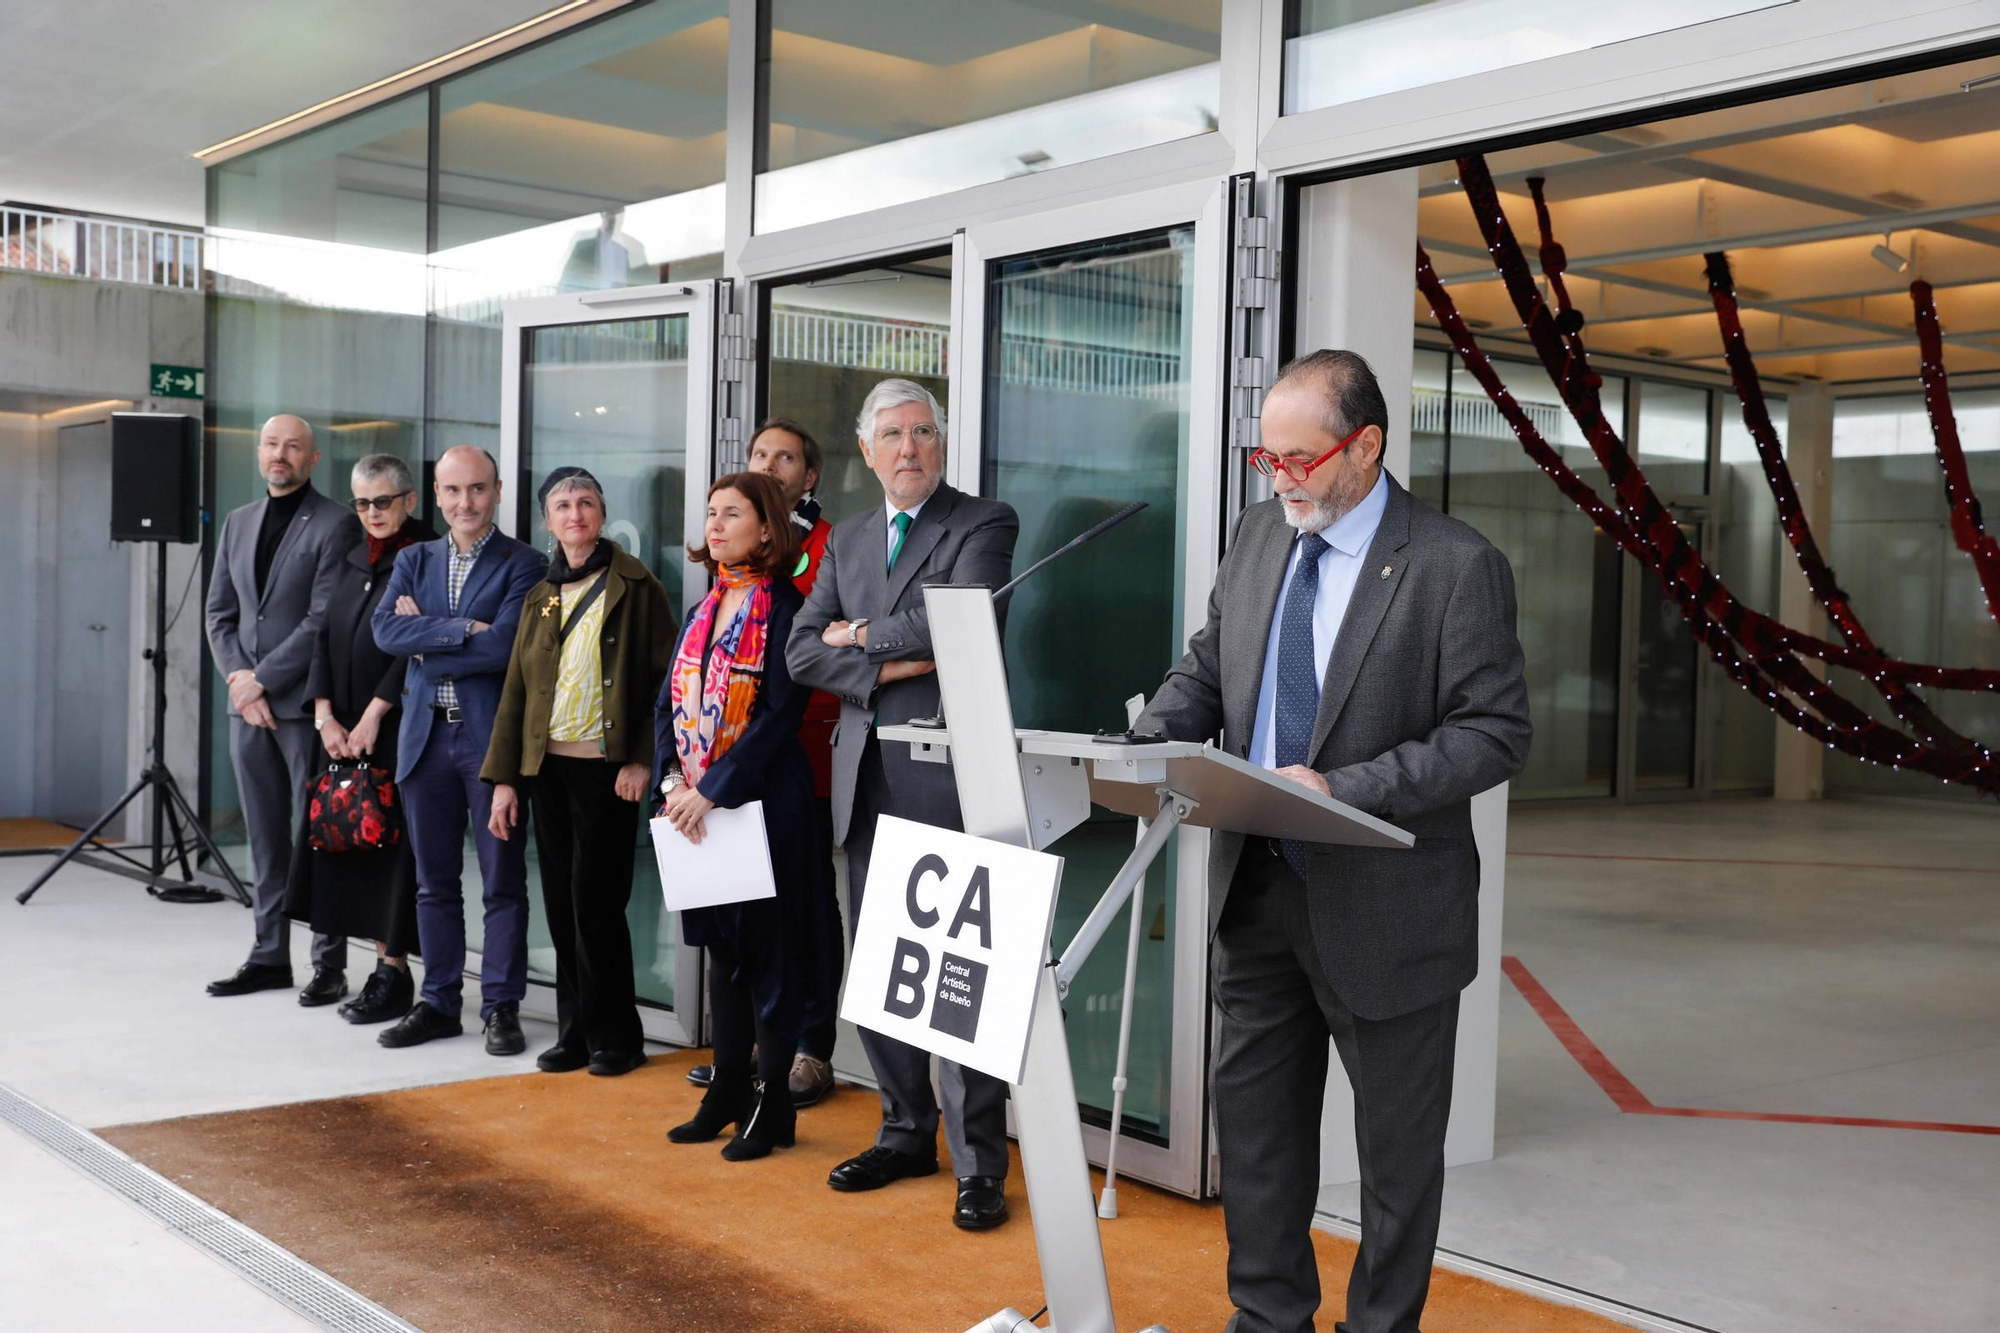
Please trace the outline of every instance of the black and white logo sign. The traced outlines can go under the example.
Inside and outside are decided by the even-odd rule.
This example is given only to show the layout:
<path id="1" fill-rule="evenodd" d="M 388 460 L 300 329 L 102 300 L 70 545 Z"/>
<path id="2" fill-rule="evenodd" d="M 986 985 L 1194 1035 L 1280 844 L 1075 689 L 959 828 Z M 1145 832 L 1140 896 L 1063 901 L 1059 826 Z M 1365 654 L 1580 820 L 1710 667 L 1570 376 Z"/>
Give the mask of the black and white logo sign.
<path id="1" fill-rule="evenodd" d="M 1015 1083 L 1020 1080 L 1062 865 L 1061 858 L 889 816 L 879 818 L 841 1013 L 854 1023 Z"/>

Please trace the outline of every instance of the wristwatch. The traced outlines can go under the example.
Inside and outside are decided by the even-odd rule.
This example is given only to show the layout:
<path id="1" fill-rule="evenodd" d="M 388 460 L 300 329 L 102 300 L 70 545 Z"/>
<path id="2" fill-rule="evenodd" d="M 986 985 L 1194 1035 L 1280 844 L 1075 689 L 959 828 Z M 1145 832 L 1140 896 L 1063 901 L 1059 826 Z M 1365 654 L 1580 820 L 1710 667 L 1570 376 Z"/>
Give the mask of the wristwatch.
<path id="1" fill-rule="evenodd" d="M 668 771 L 663 777 L 660 786 L 662 795 L 669 794 L 682 784 L 683 776 L 680 770 L 676 769 Z"/>
<path id="2" fill-rule="evenodd" d="M 314 721 L 314 727 L 316 732 L 322 731 L 327 724 L 333 720 L 333 716 L 330 714 L 323 717 L 316 717 Z"/>
<path id="3" fill-rule="evenodd" d="M 848 639 L 850 647 L 859 647 L 858 631 L 869 623 L 869 618 L 864 617 L 850 622 Z"/>

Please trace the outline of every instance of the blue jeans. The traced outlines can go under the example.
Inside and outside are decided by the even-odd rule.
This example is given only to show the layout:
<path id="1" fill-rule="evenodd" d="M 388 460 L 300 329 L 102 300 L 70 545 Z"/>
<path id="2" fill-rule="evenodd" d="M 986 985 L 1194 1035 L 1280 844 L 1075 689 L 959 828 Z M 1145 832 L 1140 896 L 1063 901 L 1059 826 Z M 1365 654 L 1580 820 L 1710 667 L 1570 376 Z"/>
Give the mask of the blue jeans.
<path id="1" fill-rule="evenodd" d="M 439 717 L 406 780 L 399 785 L 418 878 L 417 914 L 424 973 L 422 1000 L 443 1014 L 457 1016 L 461 1010 L 466 948 L 462 883 L 464 836 L 470 823 L 481 869 L 484 907 L 480 1014 L 482 1021 L 501 1005 L 518 1005 L 526 992 L 528 904 L 525 867 L 527 828 L 524 820 L 503 843 L 487 829 L 492 789 L 478 778 L 487 750 L 486 739 L 464 723 L 448 724 Z"/>

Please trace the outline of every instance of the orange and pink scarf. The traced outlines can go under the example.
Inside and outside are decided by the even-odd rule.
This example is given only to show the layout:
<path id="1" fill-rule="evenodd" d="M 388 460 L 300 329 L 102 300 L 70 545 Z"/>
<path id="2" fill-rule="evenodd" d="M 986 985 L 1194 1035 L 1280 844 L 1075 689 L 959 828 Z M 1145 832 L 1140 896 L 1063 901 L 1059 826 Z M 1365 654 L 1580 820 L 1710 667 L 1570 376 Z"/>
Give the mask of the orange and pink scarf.
<path id="1" fill-rule="evenodd" d="M 735 742 L 745 729 L 764 677 L 772 596 L 770 580 L 743 566 L 722 565 L 716 583 L 691 616 L 675 658 L 671 676 L 672 723 L 676 749 L 685 779 L 694 784 Z M 725 591 L 750 586 L 748 601 L 707 650 L 707 670 L 703 671 L 703 656 Z"/>

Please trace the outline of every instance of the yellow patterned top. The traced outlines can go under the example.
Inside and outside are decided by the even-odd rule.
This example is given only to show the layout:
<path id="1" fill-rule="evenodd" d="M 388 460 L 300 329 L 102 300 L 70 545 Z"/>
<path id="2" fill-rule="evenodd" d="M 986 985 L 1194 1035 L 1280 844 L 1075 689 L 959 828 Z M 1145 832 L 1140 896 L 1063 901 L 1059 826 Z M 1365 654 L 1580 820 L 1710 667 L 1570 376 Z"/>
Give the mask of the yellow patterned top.
<path id="1" fill-rule="evenodd" d="M 583 613 L 582 619 L 572 627 L 563 643 L 549 733 L 551 743 L 601 742 L 604 730 L 604 684 L 601 639 L 607 600 L 602 594 Z M 581 580 L 561 587 L 561 615 L 566 623 L 576 604 L 597 580 Z M 600 572 L 598 581 L 607 576 Z"/>

